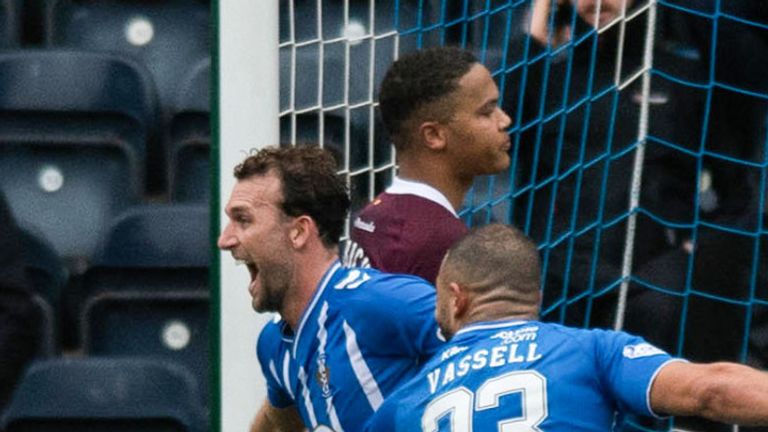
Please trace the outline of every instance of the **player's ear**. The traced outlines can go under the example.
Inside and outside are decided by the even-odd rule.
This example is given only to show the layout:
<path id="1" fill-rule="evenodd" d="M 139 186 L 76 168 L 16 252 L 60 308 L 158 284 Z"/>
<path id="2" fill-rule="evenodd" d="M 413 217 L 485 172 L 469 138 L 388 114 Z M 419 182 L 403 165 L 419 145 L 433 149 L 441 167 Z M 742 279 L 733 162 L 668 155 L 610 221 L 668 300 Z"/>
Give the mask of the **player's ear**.
<path id="1" fill-rule="evenodd" d="M 460 318 L 465 315 L 468 309 L 469 303 L 468 294 L 466 289 L 459 284 L 455 282 L 451 282 L 449 285 L 449 290 L 451 291 L 453 302 L 453 306 L 454 314 L 455 318 Z"/>
<path id="2" fill-rule="evenodd" d="M 308 241 L 313 234 L 318 235 L 319 233 L 313 219 L 307 215 L 301 215 L 303 216 L 296 217 L 292 224 L 289 234 L 289 239 L 292 245 L 295 249 L 299 249 L 306 245 Z"/>
<path id="3" fill-rule="evenodd" d="M 428 149 L 435 150 L 442 150 L 446 144 L 446 130 L 439 122 L 433 121 L 424 121 L 419 127 L 419 133 L 421 140 Z"/>

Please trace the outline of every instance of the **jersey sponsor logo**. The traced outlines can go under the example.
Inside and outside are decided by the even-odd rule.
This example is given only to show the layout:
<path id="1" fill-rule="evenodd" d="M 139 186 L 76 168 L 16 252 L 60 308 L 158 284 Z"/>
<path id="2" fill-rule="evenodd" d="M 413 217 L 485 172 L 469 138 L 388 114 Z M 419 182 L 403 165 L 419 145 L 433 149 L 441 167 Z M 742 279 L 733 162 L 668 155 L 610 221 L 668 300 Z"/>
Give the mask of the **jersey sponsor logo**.
<path id="1" fill-rule="evenodd" d="M 501 331 L 491 336 L 491 339 L 501 339 L 501 343 L 506 345 L 527 341 L 535 341 L 537 337 L 537 333 L 539 328 L 534 326 L 535 327 L 527 327 L 515 330 L 507 330 Z"/>
<path id="2" fill-rule="evenodd" d="M 634 359 L 666 354 L 664 351 L 648 343 L 641 343 L 634 345 L 628 345 L 623 348 L 623 356 L 630 359 Z"/>
<path id="3" fill-rule="evenodd" d="M 368 222 L 364 221 L 359 217 L 358 217 L 354 220 L 353 225 L 354 227 L 359 229 L 370 233 L 374 233 L 376 228 L 374 222 Z"/>
<path id="4" fill-rule="evenodd" d="M 330 389 L 330 370 L 326 364 L 326 355 L 319 355 L 317 361 L 317 371 L 315 375 L 315 379 L 316 379 L 321 388 L 322 393 L 323 397 L 327 398 L 331 397 L 332 393 Z"/>
<path id="5" fill-rule="evenodd" d="M 454 356 L 467 350 L 469 348 L 465 346 L 454 346 L 443 352 L 441 356 L 441 360 L 444 361 Z"/>

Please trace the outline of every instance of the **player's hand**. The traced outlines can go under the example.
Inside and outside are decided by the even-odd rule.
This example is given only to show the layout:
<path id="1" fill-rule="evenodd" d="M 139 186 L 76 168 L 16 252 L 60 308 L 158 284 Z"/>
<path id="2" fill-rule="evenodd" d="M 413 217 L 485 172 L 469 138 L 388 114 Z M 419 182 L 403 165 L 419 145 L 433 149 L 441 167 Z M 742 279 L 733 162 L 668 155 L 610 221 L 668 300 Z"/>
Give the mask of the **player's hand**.
<path id="1" fill-rule="evenodd" d="M 549 45 L 556 47 L 568 41 L 571 33 L 570 25 L 565 25 L 557 27 L 551 32 L 549 31 L 550 15 L 552 11 L 552 5 L 554 1 L 561 14 L 569 14 L 563 7 L 568 5 L 570 0 L 536 0 L 531 13 L 530 35 L 540 44 L 544 46 Z M 567 17 L 567 21 L 570 22 L 570 17 Z"/>

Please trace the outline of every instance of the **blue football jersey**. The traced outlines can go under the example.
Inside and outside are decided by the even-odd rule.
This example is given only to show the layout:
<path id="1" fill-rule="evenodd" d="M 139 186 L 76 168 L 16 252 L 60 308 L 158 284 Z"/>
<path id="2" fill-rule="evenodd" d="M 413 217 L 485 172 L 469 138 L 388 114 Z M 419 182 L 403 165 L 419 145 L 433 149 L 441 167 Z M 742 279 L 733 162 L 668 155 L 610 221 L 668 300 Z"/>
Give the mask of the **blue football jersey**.
<path id="1" fill-rule="evenodd" d="M 421 371 L 418 375 L 395 392 L 371 419 L 366 430 L 379 432 L 406 431 L 445 431 L 586 432 L 603 432 L 612 430 L 617 412 L 654 416 L 649 404 L 649 391 L 654 377 L 665 363 L 676 360 L 642 339 L 622 332 L 577 329 L 535 321 L 505 321 L 473 324 L 459 331 Z"/>
<path id="2" fill-rule="evenodd" d="M 310 430 L 359 432 L 366 421 L 395 389 L 416 374 L 421 366 L 443 346 L 434 317 L 435 289 L 425 281 L 413 276 L 386 274 L 373 269 L 344 268 L 337 262 L 327 271 L 303 315 L 295 332 L 282 320 L 271 321 L 261 332 L 257 346 L 258 357 L 266 378 L 270 403 L 278 408 L 296 405 L 305 424 Z"/>

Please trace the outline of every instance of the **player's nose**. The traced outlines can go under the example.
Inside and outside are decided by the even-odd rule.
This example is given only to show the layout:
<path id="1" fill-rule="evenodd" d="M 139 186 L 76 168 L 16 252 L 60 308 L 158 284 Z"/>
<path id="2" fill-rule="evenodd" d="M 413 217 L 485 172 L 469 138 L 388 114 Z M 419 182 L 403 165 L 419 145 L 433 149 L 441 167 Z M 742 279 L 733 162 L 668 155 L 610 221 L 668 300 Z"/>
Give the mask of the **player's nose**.
<path id="1" fill-rule="evenodd" d="M 500 118 L 499 129 L 504 130 L 510 127 L 511 123 L 511 118 L 507 114 L 502 108 L 498 107 L 499 114 Z"/>
<path id="2" fill-rule="evenodd" d="M 218 239 L 217 244 L 218 247 L 223 250 L 229 250 L 233 248 L 237 245 L 237 240 L 236 236 L 232 232 L 232 228 L 231 224 L 227 224 Z"/>

